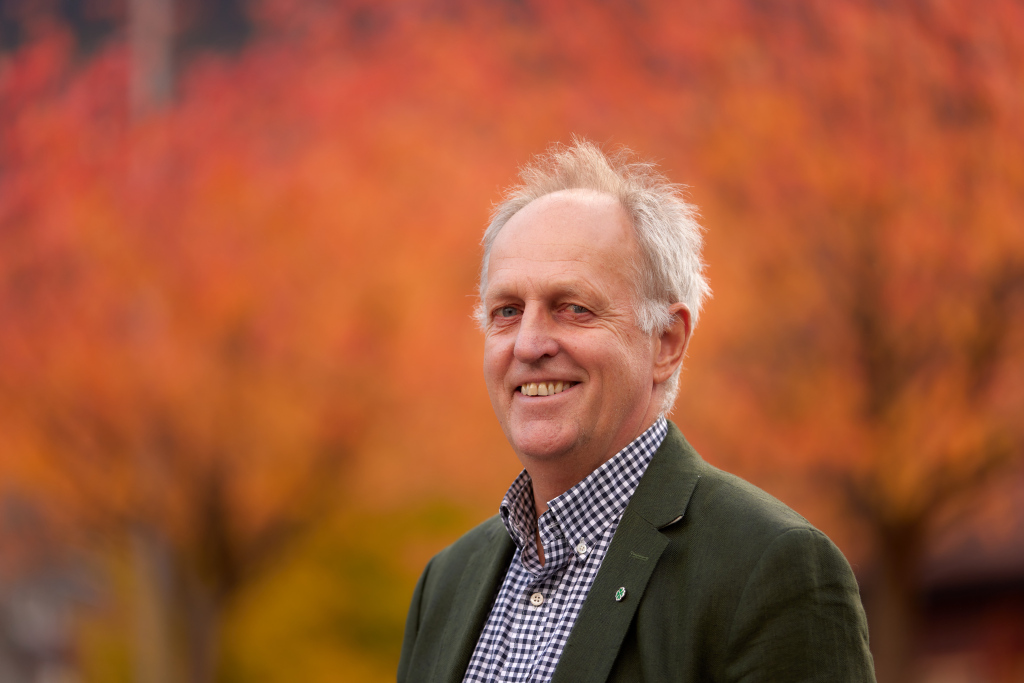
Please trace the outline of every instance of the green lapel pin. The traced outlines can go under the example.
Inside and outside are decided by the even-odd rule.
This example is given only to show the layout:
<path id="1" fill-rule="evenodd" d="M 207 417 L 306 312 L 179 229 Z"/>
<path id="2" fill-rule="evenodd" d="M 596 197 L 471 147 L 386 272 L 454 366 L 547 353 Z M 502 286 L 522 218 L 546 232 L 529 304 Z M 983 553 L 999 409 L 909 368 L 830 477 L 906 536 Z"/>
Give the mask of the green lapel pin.
<path id="1" fill-rule="evenodd" d="M 625 597 L 627 592 L 625 587 L 619 587 L 614 596 L 616 601 L 622 601 Z"/>

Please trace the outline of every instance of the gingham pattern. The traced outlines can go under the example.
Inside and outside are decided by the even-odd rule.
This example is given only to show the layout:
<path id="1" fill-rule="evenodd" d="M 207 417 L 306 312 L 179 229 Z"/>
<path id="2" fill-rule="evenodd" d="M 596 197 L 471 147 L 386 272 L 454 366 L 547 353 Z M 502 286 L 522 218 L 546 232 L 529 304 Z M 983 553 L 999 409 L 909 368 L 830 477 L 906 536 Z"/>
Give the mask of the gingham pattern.
<path id="1" fill-rule="evenodd" d="M 667 422 L 662 416 L 645 432 L 573 488 L 549 502 L 548 509 L 537 520 L 531 479 L 525 469 L 515 480 L 501 504 L 500 515 L 517 548 L 466 671 L 464 682 L 542 683 L 550 681 L 573 626 L 600 567 L 623 512 L 650 461 L 667 434 Z M 538 521 L 546 562 L 541 567 L 536 550 L 536 532 Z M 540 606 L 531 605 L 530 597 L 537 592 L 545 598 Z"/>

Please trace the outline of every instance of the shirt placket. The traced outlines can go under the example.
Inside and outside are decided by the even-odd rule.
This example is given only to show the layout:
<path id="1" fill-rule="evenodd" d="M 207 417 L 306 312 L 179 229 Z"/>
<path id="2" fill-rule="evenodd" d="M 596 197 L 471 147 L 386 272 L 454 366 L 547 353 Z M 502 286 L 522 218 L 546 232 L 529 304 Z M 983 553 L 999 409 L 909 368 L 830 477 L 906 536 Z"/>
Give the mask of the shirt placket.
<path id="1" fill-rule="evenodd" d="M 531 671 L 529 680 L 534 680 L 537 670 L 537 665 L 543 660 L 556 627 L 559 614 L 560 585 L 564 577 L 569 557 L 567 542 L 557 518 L 550 510 L 538 519 L 540 539 L 545 552 L 545 564 L 531 585 L 531 599 L 542 604 L 535 607 L 533 625 L 535 629 L 535 635 Z"/>

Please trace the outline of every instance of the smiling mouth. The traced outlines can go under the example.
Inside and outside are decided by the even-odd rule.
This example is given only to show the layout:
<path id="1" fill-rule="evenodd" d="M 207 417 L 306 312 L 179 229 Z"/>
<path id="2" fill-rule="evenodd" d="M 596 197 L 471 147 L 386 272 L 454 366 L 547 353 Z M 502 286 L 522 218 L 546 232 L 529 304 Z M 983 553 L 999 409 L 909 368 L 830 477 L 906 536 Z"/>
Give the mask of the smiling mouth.
<path id="1" fill-rule="evenodd" d="M 520 393 L 527 396 L 547 396 L 557 394 L 577 384 L 577 382 L 554 381 L 552 382 L 536 382 L 523 384 L 517 388 Z"/>

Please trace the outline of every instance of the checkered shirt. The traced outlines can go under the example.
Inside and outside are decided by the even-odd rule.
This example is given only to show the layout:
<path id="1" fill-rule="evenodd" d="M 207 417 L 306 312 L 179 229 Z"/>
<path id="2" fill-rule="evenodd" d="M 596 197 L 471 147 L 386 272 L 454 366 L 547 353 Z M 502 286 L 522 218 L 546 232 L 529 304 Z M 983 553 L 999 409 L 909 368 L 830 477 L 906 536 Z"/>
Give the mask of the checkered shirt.
<path id="1" fill-rule="evenodd" d="M 626 506 L 654 454 L 667 434 L 667 421 L 661 416 L 651 427 L 577 485 L 548 503 L 548 510 L 536 518 L 532 481 L 524 469 L 509 489 L 500 507 L 501 517 L 517 548 L 469 663 L 463 683 L 542 683 L 550 681 L 582 605 L 593 583 Z M 540 565 L 536 544 L 538 522 L 546 563 Z"/>

